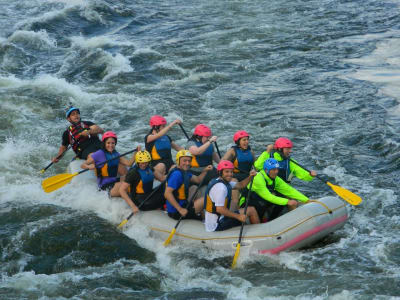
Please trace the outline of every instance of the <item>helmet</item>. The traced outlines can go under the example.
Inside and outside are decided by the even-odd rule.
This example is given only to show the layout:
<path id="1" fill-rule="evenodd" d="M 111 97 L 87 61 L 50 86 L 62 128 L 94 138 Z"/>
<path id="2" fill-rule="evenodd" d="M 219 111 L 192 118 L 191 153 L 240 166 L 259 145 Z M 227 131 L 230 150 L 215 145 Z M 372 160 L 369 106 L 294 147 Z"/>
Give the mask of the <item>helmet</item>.
<path id="1" fill-rule="evenodd" d="M 139 151 L 136 153 L 135 160 L 136 163 L 143 163 L 150 162 L 152 159 L 150 153 L 148 151 L 144 150 L 145 151 Z"/>
<path id="2" fill-rule="evenodd" d="M 274 147 L 275 149 L 288 148 L 292 148 L 293 146 L 293 144 L 290 139 L 282 137 L 279 137 L 275 142 Z"/>
<path id="3" fill-rule="evenodd" d="M 167 122 L 165 118 L 159 115 L 155 115 L 150 118 L 150 125 L 151 127 L 163 125 L 167 124 Z"/>
<path id="4" fill-rule="evenodd" d="M 176 155 L 176 161 L 178 165 L 179 163 L 179 159 L 182 157 L 188 157 L 192 158 L 193 157 L 189 150 L 187 150 L 183 149 L 183 150 L 178 151 Z"/>
<path id="5" fill-rule="evenodd" d="M 236 132 L 233 137 L 234 142 L 237 143 L 241 138 L 245 137 L 249 137 L 249 135 L 246 131 L 242 130 L 240 130 Z"/>
<path id="6" fill-rule="evenodd" d="M 266 172 L 268 173 L 273 169 L 279 168 L 279 164 L 277 160 L 273 158 L 270 158 L 266 160 L 263 165 L 263 169 L 268 171 Z"/>
<path id="7" fill-rule="evenodd" d="M 66 114 L 66 118 L 68 118 L 73 111 L 78 111 L 79 115 L 80 114 L 80 110 L 78 108 L 74 107 L 70 107 L 67 111 Z"/>
<path id="8" fill-rule="evenodd" d="M 108 131 L 104 133 L 102 137 L 102 142 L 105 142 L 106 139 L 111 137 L 115 139 L 116 143 L 117 141 L 117 135 L 112 131 Z"/>
<path id="9" fill-rule="evenodd" d="M 195 127 L 194 131 L 194 135 L 208 137 L 212 135 L 211 129 L 207 126 L 203 124 L 199 124 Z"/>
<path id="10" fill-rule="evenodd" d="M 225 169 L 232 169 L 233 171 L 234 167 L 234 164 L 230 161 L 226 160 L 222 160 L 218 163 L 217 167 L 217 171 L 221 171 Z"/>

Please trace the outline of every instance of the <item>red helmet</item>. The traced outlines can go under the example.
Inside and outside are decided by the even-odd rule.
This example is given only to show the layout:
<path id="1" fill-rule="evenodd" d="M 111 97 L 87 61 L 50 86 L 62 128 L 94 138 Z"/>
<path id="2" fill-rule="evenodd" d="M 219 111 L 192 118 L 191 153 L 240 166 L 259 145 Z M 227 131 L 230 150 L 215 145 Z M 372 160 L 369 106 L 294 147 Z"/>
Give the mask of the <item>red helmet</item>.
<path id="1" fill-rule="evenodd" d="M 246 131 L 242 130 L 240 130 L 236 132 L 233 137 L 234 142 L 237 143 L 241 138 L 245 137 L 249 137 L 249 135 Z"/>
<path id="2" fill-rule="evenodd" d="M 194 135 L 208 137 L 212 135 L 211 129 L 207 126 L 203 124 L 199 124 L 195 127 L 194 131 Z"/>
<path id="3" fill-rule="evenodd" d="M 163 125 L 167 124 L 167 122 L 165 118 L 159 115 L 155 115 L 150 118 L 150 125 L 151 127 Z"/>
<path id="4" fill-rule="evenodd" d="M 234 164 L 230 161 L 226 160 L 222 160 L 218 163 L 217 170 L 217 171 L 221 171 L 225 169 L 232 169 L 233 171 L 234 167 Z"/>
<path id="5" fill-rule="evenodd" d="M 106 139 L 111 137 L 115 139 L 116 143 L 117 141 L 117 135 L 112 131 L 108 131 L 104 133 L 102 137 L 102 141 L 103 143 Z"/>
<path id="6" fill-rule="evenodd" d="M 275 141 L 274 148 L 276 149 L 287 148 L 291 148 L 293 147 L 293 143 L 288 138 L 280 137 Z"/>

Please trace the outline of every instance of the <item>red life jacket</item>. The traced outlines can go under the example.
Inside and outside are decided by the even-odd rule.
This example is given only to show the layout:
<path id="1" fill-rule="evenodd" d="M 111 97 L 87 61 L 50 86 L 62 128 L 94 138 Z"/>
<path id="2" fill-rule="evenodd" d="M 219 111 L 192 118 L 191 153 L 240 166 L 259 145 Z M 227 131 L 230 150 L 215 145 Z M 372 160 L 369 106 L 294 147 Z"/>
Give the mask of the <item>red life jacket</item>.
<path id="1" fill-rule="evenodd" d="M 77 153 L 81 152 L 79 145 L 85 141 L 89 139 L 89 137 L 80 135 L 81 132 L 86 129 L 90 130 L 90 126 L 84 123 L 85 122 L 81 122 L 76 125 L 72 125 L 67 128 L 67 130 L 69 138 L 69 142 L 71 146 L 75 153 Z"/>

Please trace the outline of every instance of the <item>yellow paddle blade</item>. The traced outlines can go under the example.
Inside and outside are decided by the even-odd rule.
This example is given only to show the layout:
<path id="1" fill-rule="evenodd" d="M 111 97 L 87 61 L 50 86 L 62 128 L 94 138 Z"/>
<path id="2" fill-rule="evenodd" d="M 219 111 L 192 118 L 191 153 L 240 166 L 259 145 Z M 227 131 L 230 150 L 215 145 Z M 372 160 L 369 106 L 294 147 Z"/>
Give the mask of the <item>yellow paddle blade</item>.
<path id="1" fill-rule="evenodd" d="M 77 172 L 73 174 L 65 173 L 56 175 L 46 179 L 42 181 L 42 186 L 43 190 L 47 193 L 49 193 L 62 187 L 71 181 L 71 180 L 74 176 L 78 175 L 78 172 Z"/>
<path id="2" fill-rule="evenodd" d="M 171 232 L 169 236 L 164 243 L 164 246 L 167 246 L 170 242 L 174 234 L 175 234 L 176 228 L 174 228 Z"/>
<path id="3" fill-rule="evenodd" d="M 40 171 L 41 175 L 42 174 L 46 171 L 43 169 L 41 170 Z"/>
<path id="4" fill-rule="evenodd" d="M 233 270 L 236 266 L 236 265 L 240 252 L 240 245 L 241 247 L 240 243 L 238 243 L 236 249 L 235 253 L 231 267 Z"/>
<path id="5" fill-rule="evenodd" d="M 329 182 L 325 182 L 332 188 L 333 191 L 343 199 L 349 203 L 355 206 L 360 204 L 362 201 L 361 197 L 344 188 L 333 184 Z"/>
<path id="6" fill-rule="evenodd" d="M 118 226 L 118 228 L 122 228 L 128 221 L 128 219 L 126 219 L 122 221 Z"/>

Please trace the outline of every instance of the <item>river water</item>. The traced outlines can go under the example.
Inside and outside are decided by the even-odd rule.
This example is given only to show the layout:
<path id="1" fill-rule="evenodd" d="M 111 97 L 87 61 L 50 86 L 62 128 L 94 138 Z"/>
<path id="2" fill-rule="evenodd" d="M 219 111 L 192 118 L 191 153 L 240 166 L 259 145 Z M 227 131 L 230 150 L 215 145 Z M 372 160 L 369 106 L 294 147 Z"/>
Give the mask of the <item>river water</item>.
<path id="1" fill-rule="evenodd" d="M 387 0 L 341 1 L 322 0 L 318 1 L 212 1 L 40 0 L 0 0 L 0 299 L 400 299 L 400 218 L 399 214 L 400 118 L 400 2 Z M 152 239 L 143 225 L 134 224 L 121 233 L 115 227 L 131 212 L 121 200 L 110 200 L 93 186 L 68 186 L 47 195 L 40 186 L 42 179 L 64 172 L 73 152 L 42 175 L 37 172 L 48 164 L 60 145 L 62 131 L 66 129 L 65 110 L 71 104 L 80 108 L 82 119 L 94 121 L 106 130 L 114 130 L 119 134 L 118 151 L 127 151 L 143 143 L 151 114 L 162 114 L 170 121 L 180 117 L 187 132 L 199 123 L 208 124 L 219 138 L 219 147 L 224 153 L 232 144 L 232 135 L 238 128 L 251 132 L 251 144 L 257 155 L 278 136 L 287 136 L 294 141 L 294 158 L 339 185 L 351 190 L 363 198 L 363 203 L 356 207 L 348 206 L 349 220 L 343 228 L 312 247 L 275 256 L 249 257 L 234 271 L 229 268 L 232 258 L 216 251 L 176 244 L 164 249 L 161 241 Z M 330 188 L 319 181 L 304 184 L 298 180 L 293 185 L 312 198 L 335 195 Z M 184 145 L 185 137 L 177 126 L 170 134 L 179 144 Z"/>

